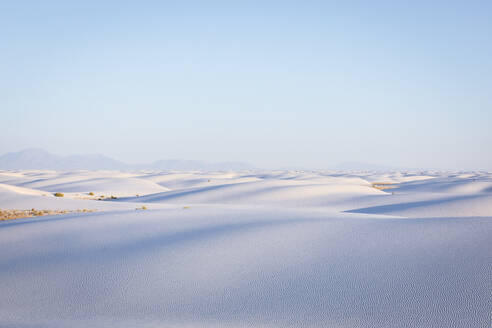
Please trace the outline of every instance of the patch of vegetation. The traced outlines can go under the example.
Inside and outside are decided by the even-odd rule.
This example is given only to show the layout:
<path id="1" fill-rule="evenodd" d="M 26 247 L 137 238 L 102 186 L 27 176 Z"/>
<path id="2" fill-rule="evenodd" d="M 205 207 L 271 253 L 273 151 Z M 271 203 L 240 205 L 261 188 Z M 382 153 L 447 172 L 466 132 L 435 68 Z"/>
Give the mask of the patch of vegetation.
<path id="1" fill-rule="evenodd" d="M 112 195 L 111 196 L 110 198 L 113 199 L 117 199 L 117 197 Z"/>
<path id="2" fill-rule="evenodd" d="M 89 192 L 88 195 L 93 196 L 94 196 L 94 193 L 93 192 Z"/>
<path id="3" fill-rule="evenodd" d="M 64 194 L 59 192 L 57 192 L 53 194 L 55 195 L 53 196 L 58 197 L 64 197 Z"/>
<path id="4" fill-rule="evenodd" d="M 394 183 L 382 182 L 374 182 L 373 184 L 372 182 L 372 187 L 379 190 L 382 190 L 395 188 L 397 187 Z"/>
<path id="5" fill-rule="evenodd" d="M 10 220 L 14 219 L 34 217 L 40 216 L 51 215 L 55 215 L 71 213 L 83 213 L 94 212 L 94 210 L 83 209 L 83 210 L 77 209 L 79 210 L 37 210 L 33 208 L 30 210 L 18 210 L 16 209 L 0 210 L 0 221 Z"/>

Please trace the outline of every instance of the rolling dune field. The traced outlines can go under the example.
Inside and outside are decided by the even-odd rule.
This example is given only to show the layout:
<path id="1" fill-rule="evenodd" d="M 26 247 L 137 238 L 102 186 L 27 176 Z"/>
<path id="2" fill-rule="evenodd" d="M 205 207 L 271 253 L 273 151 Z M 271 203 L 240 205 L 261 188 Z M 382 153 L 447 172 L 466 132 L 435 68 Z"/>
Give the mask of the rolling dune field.
<path id="1" fill-rule="evenodd" d="M 45 210 L 48 215 L 0 221 L 0 327 L 399 327 L 490 327 L 492 318 L 492 174 L 485 172 L 433 172 L 243 171 L 234 172 L 170 171 L 62 171 L 0 171 L 0 210 Z"/>

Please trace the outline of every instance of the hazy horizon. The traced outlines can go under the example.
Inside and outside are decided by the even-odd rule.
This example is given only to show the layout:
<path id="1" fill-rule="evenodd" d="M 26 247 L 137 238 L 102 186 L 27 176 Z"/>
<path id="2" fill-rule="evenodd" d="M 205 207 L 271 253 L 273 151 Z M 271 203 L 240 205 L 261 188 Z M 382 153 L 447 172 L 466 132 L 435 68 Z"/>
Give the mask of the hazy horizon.
<path id="1" fill-rule="evenodd" d="M 202 169 L 206 171 L 215 170 L 309 170 L 364 171 L 407 171 L 411 172 L 424 171 L 491 171 L 486 169 L 453 169 L 434 167 L 423 167 L 397 166 L 373 162 L 354 161 L 334 162 L 328 165 L 307 167 L 296 165 L 282 165 L 270 167 L 266 166 L 258 166 L 246 161 L 210 161 L 193 158 L 155 158 L 148 161 L 133 162 L 129 162 L 116 158 L 108 156 L 103 153 L 80 153 L 74 152 L 63 154 L 55 153 L 39 147 L 31 147 L 15 151 L 4 153 L 0 153 L 0 170 L 5 169 L 11 170 L 12 169 L 47 169 L 52 170 L 58 168 L 49 166 L 53 163 L 53 158 L 50 158 L 47 166 L 42 168 L 31 165 L 27 165 L 26 158 L 22 154 L 35 163 L 44 158 L 45 153 L 69 161 L 69 165 L 76 165 L 73 167 L 65 167 L 63 163 L 61 170 L 84 169 L 92 170 L 99 169 L 108 169 L 108 161 L 113 161 L 118 162 L 124 166 L 116 166 L 112 169 L 119 170 L 163 169 L 180 170 L 193 170 Z M 23 164 L 19 166 L 14 166 L 8 161 L 4 162 L 4 156 L 11 156 L 20 154 L 20 158 L 14 157 L 9 159 Z M 83 162 L 78 164 L 73 161 L 78 160 Z M 164 166 L 155 165 L 159 163 Z M 9 164 L 6 168 L 4 164 Z M 119 163 L 113 163 L 115 166 Z"/>
<path id="2" fill-rule="evenodd" d="M 0 111 L 2 126 L 0 130 L 0 154 L 36 147 L 60 155 L 99 153 L 132 165 L 163 159 L 246 162 L 260 168 L 299 167 L 317 169 L 348 162 L 359 162 L 392 167 L 469 170 L 492 170 L 492 95 L 492 44 L 489 39 L 492 28 L 492 3 L 478 0 L 462 3 L 445 1 L 398 3 L 386 1 L 329 4 L 316 1 L 283 1 L 238 3 L 179 1 L 126 3 L 117 1 L 69 3 L 61 1 L 29 2 L 4 1 L 0 5 Z"/>

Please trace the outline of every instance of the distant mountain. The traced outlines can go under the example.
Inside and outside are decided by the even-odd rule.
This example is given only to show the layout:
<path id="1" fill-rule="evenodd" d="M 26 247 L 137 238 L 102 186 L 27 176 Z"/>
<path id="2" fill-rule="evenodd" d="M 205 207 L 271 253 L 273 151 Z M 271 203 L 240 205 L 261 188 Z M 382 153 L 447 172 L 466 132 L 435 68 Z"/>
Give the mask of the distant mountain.
<path id="1" fill-rule="evenodd" d="M 47 152 L 41 149 L 31 148 L 33 149 L 26 149 L 22 151 L 9 153 L 0 156 L 0 168 L 7 169 L 27 169 L 36 167 L 41 168 L 53 167 L 57 165 L 60 160 L 60 157 Z"/>
<path id="2" fill-rule="evenodd" d="M 128 166 L 124 163 L 99 154 L 81 155 L 61 156 L 50 153 L 42 149 L 34 148 L 30 148 L 17 152 L 8 153 L 0 156 L 0 169 L 52 169 L 56 170 L 89 169 L 122 169 Z"/>
<path id="3" fill-rule="evenodd" d="M 30 148 L 21 151 L 8 153 L 0 156 L 0 169 L 25 169 L 80 170 L 95 170 L 99 169 L 112 170 L 150 169 L 161 170 L 241 170 L 254 168 L 250 164 L 239 162 L 229 162 L 209 163 L 201 161 L 172 159 L 173 160 L 160 160 L 150 164 L 129 165 L 125 163 L 100 154 L 61 156 L 50 153 L 42 149 L 34 148 Z"/>
<path id="4" fill-rule="evenodd" d="M 84 169 L 93 170 L 98 169 L 117 170 L 121 170 L 126 169 L 130 166 L 122 162 L 108 157 L 100 154 L 89 154 L 87 155 L 74 155 L 63 157 L 63 166 L 69 169 Z"/>

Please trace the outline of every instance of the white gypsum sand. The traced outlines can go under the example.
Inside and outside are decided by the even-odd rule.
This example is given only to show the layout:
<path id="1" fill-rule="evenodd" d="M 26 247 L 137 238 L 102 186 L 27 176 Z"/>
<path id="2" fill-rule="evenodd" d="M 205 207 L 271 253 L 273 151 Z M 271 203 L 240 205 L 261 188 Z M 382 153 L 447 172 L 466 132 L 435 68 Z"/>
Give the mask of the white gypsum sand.
<path id="1" fill-rule="evenodd" d="M 492 250 L 492 173 L 429 172 L 407 173 L 263 171 L 226 172 L 143 172 L 85 171 L 64 172 L 27 170 L 23 171 L 0 171 L 0 209 L 71 211 L 86 209 L 96 212 L 45 216 L 4 221 L 0 222 L 0 327 L 365 327 L 489 327 L 491 318 Z M 63 193 L 64 197 L 54 197 L 55 192 Z"/>

